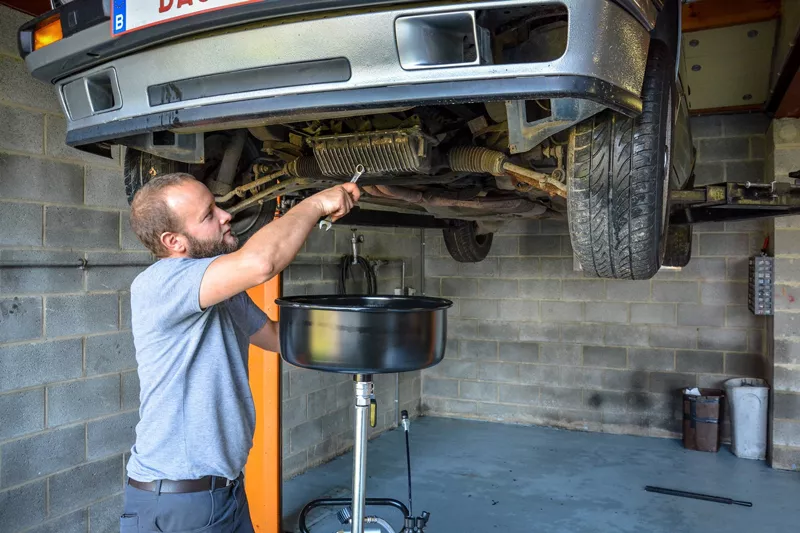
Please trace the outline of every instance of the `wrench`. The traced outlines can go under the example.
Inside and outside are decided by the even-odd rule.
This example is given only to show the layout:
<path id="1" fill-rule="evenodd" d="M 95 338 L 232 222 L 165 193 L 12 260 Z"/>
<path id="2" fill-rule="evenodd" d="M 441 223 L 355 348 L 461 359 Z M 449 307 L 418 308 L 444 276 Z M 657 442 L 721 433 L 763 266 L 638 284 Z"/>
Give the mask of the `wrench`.
<path id="1" fill-rule="evenodd" d="M 365 170 L 364 166 L 359 163 L 356 167 L 355 172 L 350 181 L 350 183 L 356 183 L 360 177 L 364 174 Z M 331 216 L 329 216 L 319 222 L 319 228 L 328 231 L 332 227 L 332 223 Z"/>

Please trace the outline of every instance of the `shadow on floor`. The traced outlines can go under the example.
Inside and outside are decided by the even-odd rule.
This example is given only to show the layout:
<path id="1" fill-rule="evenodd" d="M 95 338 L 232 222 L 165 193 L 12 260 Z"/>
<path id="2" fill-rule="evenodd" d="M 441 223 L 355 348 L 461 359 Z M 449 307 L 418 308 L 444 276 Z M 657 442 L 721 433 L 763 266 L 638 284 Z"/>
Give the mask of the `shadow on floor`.
<path id="1" fill-rule="evenodd" d="M 556 429 L 439 418 L 420 418 L 411 425 L 411 441 L 414 515 L 426 510 L 431 513 L 428 532 L 476 532 L 480 531 L 581 533 L 612 532 L 630 533 L 717 532 L 797 532 L 800 522 L 800 474 L 771 470 L 765 462 L 738 459 L 725 447 L 715 454 L 685 450 L 677 440 L 566 431 Z M 283 494 L 284 530 L 296 531 L 296 515 L 307 501 L 323 497 L 349 497 L 352 471 L 352 454 L 347 454 L 284 483 Z M 368 443 L 367 496 L 395 498 L 407 503 L 407 485 L 403 431 L 393 430 Z M 644 492 L 645 484 L 753 501 L 752 509 Z M 342 528 L 334 514 L 328 513 L 310 528 L 311 533 L 333 533 Z M 367 514 L 377 514 L 388 520 L 398 531 L 403 523 L 397 511 L 368 508 Z"/>

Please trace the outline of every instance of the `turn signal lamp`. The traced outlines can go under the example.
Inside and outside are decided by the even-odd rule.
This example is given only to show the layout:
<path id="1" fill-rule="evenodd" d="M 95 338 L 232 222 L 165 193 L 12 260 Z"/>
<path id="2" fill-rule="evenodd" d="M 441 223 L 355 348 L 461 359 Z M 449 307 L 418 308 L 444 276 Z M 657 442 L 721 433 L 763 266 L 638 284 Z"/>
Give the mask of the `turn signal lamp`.
<path id="1" fill-rule="evenodd" d="M 34 50 L 38 50 L 46 46 L 63 39 L 63 34 L 62 27 L 59 15 L 55 15 L 46 19 L 38 23 L 34 32 Z"/>

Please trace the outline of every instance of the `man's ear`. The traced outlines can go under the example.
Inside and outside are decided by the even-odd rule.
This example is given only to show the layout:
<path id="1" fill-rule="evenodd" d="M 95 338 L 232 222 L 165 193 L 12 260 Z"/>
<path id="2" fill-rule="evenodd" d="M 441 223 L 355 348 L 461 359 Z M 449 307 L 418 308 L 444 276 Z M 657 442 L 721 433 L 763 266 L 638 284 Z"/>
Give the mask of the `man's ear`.
<path id="1" fill-rule="evenodd" d="M 160 240 L 163 246 L 171 253 L 182 254 L 186 252 L 187 248 L 185 238 L 180 234 L 173 232 L 165 232 L 160 235 Z"/>

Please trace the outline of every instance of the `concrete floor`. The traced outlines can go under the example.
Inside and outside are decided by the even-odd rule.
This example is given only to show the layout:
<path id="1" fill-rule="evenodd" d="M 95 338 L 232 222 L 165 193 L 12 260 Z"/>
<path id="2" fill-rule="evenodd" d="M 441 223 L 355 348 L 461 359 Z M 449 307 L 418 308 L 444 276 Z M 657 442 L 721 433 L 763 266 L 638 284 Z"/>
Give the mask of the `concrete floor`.
<path id="1" fill-rule="evenodd" d="M 546 428 L 425 417 L 412 423 L 411 436 L 414 514 L 430 511 L 429 532 L 476 532 L 480 531 L 581 533 L 586 532 L 715 532 L 796 531 L 800 518 L 800 474 L 769 469 L 765 462 L 739 459 L 724 448 L 716 454 L 684 450 L 677 440 L 564 431 Z M 296 514 L 308 500 L 323 497 L 349 497 L 353 455 L 347 454 L 284 483 L 285 531 L 296 531 Z M 368 443 L 368 497 L 387 497 L 407 501 L 403 432 L 395 429 Z M 729 497 L 753 502 L 752 509 L 644 492 L 645 484 Z M 310 533 L 333 533 L 342 527 L 328 510 L 312 517 Z M 399 530 L 398 511 L 369 509 L 367 513 L 382 516 Z"/>

